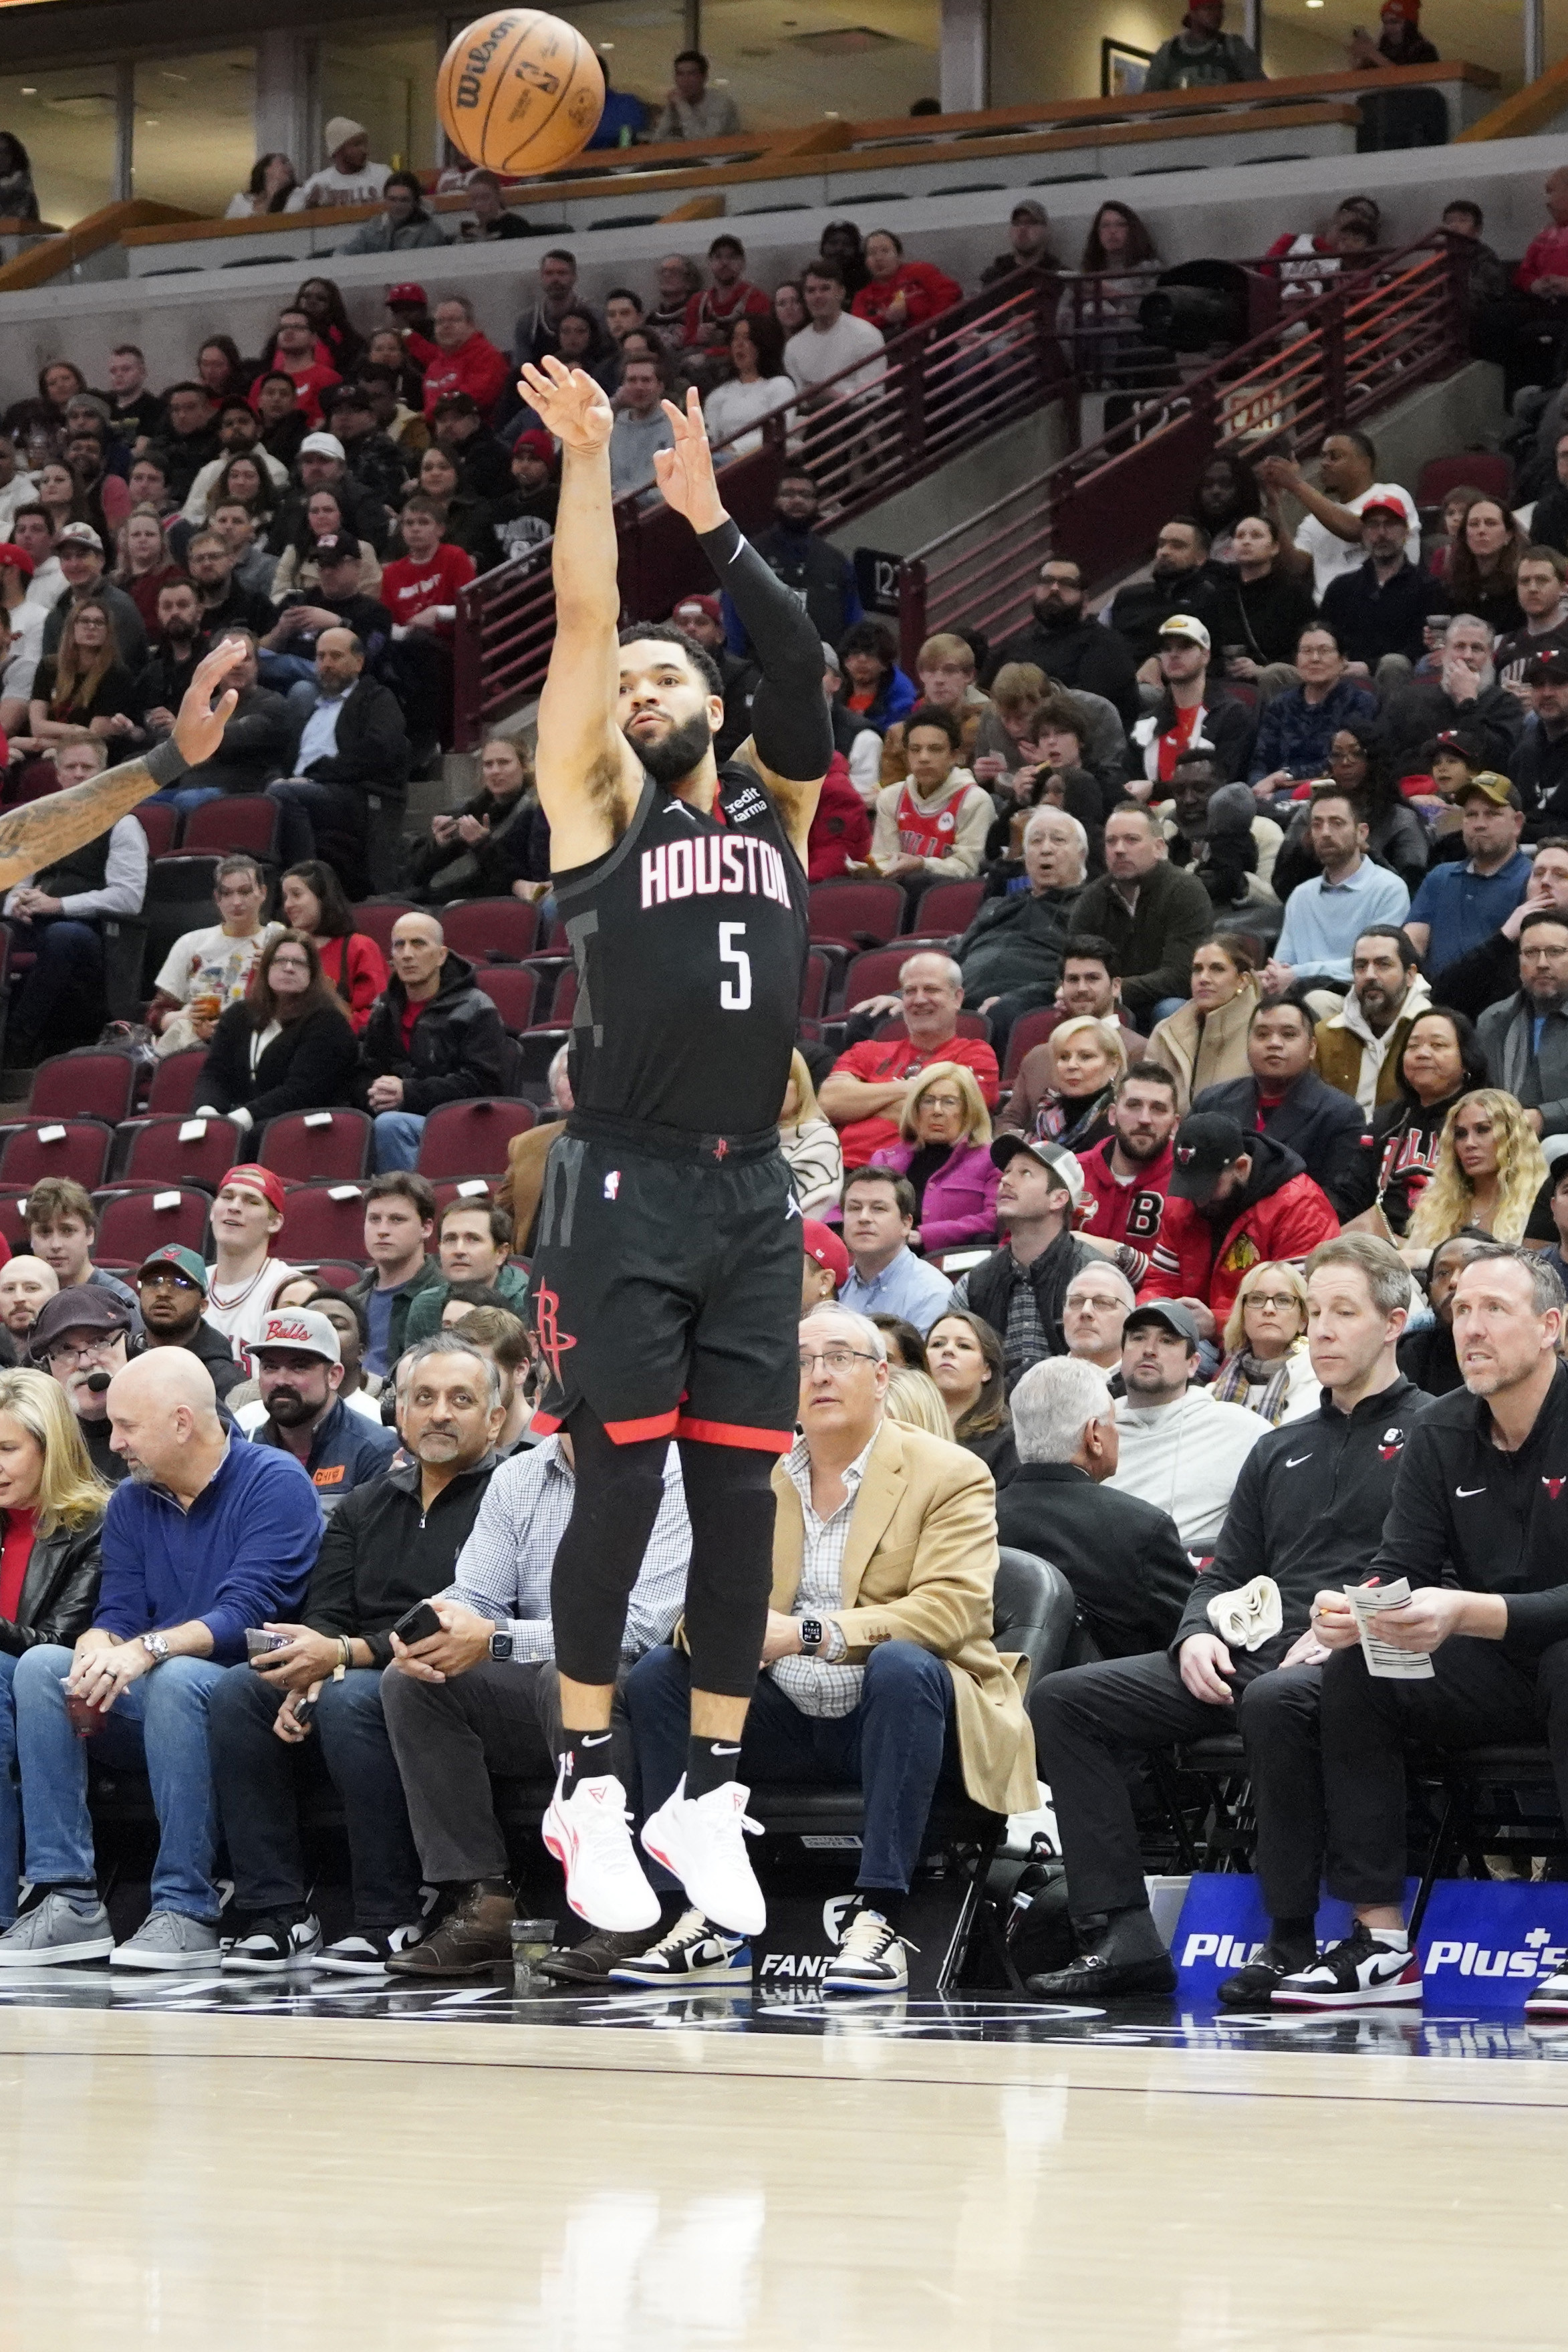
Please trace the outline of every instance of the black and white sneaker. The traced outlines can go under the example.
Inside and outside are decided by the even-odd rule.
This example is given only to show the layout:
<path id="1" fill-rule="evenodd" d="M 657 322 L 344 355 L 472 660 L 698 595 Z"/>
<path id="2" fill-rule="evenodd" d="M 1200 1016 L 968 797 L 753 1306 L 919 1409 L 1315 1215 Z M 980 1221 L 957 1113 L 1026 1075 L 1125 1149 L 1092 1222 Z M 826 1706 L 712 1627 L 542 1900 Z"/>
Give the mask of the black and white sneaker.
<path id="1" fill-rule="evenodd" d="M 280 1975 L 312 1965 L 321 1945 L 321 1928 L 314 1914 L 291 1921 L 279 1916 L 253 1918 L 247 1930 L 224 1941 L 219 1963 L 222 1974 L 257 1976 Z"/>
<path id="2" fill-rule="evenodd" d="M 423 1927 L 411 1924 L 389 1929 L 357 1930 L 319 1949 L 311 1959 L 311 1968 L 319 1972 L 354 1976 L 379 1976 L 386 1973 L 388 1959 L 423 1941 Z"/>
<path id="3" fill-rule="evenodd" d="M 1348 1937 L 1326 1948 L 1308 1966 L 1283 1978 L 1272 1992 L 1272 2007 L 1315 2010 L 1364 2007 L 1377 2004 L 1419 2004 L 1424 1997 L 1419 1958 L 1414 1948 L 1384 1943 L 1362 1923 L 1357 1923 Z"/>
<path id="4" fill-rule="evenodd" d="M 1545 2018 L 1568 2018 L 1568 1962 L 1558 1966 L 1550 1976 L 1539 1981 L 1523 2003 L 1526 2017 Z"/>
<path id="5" fill-rule="evenodd" d="M 612 1984 L 685 1988 L 690 1984 L 750 1983 L 754 1970 L 749 1941 L 714 1926 L 695 1908 L 687 1908 L 663 1937 L 639 1955 L 620 1958 L 607 1971 Z"/>
<path id="6" fill-rule="evenodd" d="M 1313 1965 L 1313 1956 L 1290 1950 L 1270 1940 L 1235 1974 L 1219 1983 L 1217 1999 L 1226 2007 L 1241 2010 L 1268 2010 L 1272 1995 L 1281 1983 Z"/>
<path id="7" fill-rule="evenodd" d="M 830 1959 L 820 1981 L 823 1993 L 885 1994 L 906 1990 L 908 1979 L 905 1941 L 878 1911 L 864 1906 L 852 1916 L 838 1949 Z"/>

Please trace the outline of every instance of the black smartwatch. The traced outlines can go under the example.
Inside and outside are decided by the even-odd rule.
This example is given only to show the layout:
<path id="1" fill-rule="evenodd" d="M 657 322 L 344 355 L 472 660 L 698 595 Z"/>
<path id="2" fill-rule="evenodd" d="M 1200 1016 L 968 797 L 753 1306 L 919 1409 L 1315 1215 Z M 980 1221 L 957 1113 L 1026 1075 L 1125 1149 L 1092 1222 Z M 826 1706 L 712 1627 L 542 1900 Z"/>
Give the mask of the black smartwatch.
<path id="1" fill-rule="evenodd" d="M 493 1662 L 511 1663 L 514 1656 L 514 1645 L 513 1635 L 509 1630 L 497 1630 L 491 1634 L 488 1646 L 489 1655 Z"/>
<path id="2" fill-rule="evenodd" d="M 799 1621 L 800 1644 L 803 1653 L 814 1655 L 820 1652 L 826 1641 L 826 1627 L 821 1618 L 807 1614 Z"/>

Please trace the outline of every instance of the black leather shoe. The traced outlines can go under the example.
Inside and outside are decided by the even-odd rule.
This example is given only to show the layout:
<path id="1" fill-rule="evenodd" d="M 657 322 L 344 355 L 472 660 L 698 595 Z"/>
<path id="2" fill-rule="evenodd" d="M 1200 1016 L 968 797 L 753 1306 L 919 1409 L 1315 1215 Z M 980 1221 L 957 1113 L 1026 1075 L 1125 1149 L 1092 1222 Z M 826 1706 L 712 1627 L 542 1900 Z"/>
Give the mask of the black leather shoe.
<path id="1" fill-rule="evenodd" d="M 1097 2000 L 1134 1996 L 1165 1997 L 1176 1991 L 1176 1971 L 1146 1908 L 1082 1918 L 1075 1926 L 1081 1948 L 1078 1958 L 1065 1968 L 1027 1979 L 1027 1990 L 1035 1999 L 1051 2001 Z"/>
<path id="2" fill-rule="evenodd" d="M 565 1984 L 607 1985 L 611 1969 L 620 1961 L 641 1957 L 658 1937 L 659 1928 L 625 1932 L 596 1930 L 574 1946 L 555 1948 L 538 1963 L 538 1974 Z"/>
<path id="3" fill-rule="evenodd" d="M 1290 1950 L 1270 1940 L 1241 1969 L 1218 1984 L 1218 2000 L 1228 2009 L 1267 2011 L 1270 2009 L 1272 1994 L 1287 1976 L 1311 1966 L 1315 1957 L 1315 1945 Z"/>

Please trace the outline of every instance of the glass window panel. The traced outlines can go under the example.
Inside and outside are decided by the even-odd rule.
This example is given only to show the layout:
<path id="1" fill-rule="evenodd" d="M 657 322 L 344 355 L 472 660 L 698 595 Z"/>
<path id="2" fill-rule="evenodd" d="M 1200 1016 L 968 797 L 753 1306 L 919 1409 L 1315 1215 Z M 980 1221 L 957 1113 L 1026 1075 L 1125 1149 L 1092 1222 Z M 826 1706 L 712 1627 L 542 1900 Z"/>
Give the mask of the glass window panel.
<path id="1" fill-rule="evenodd" d="M 90 67 L 38 69 L 0 78 L 0 126 L 20 140 L 29 155 L 42 220 L 65 228 L 110 202 L 113 195 L 117 70 L 111 62 Z"/>
<path id="2" fill-rule="evenodd" d="M 371 160 L 400 168 L 425 169 L 437 162 L 434 87 L 442 47 L 435 27 L 384 39 L 364 38 L 361 23 L 350 32 L 321 38 L 317 63 L 319 120 L 323 123 L 337 114 L 364 124 L 370 133 Z M 328 163 L 324 153 L 299 166 L 301 178 Z"/>
<path id="3" fill-rule="evenodd" d="M 710 59 L 712 85 L 727 87 L 739 109 L 743 127 L 758 129 L 802 124 L 829 114 L 862 120 L 904 114 L 916 100 L 939 95 L 939 0 L 858 0 L 847 8 L 836 0 L 704 0 L 703 47 Z"/>
<path id="4" fill-rule="evenodd" d="M 255 154 L 256 58 L 254 49 L 247 47 L 141 60 L 135 64 L 132 187 L 135 196 L 185 207 L 206 215 L 222 215 L 234 193 L 247 186 Z"/>

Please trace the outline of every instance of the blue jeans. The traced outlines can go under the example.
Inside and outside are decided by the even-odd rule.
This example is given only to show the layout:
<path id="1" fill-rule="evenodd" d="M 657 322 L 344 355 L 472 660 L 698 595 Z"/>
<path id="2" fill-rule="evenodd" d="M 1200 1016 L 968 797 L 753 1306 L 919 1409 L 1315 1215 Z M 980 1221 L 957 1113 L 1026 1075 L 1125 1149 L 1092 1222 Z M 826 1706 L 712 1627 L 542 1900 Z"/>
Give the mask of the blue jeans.
<path id="1" fill-rule="evenodd" d="M 321 1689 L 312 1736 L 300 1745 L 285 1744 L 272 1729 L 284 1694 L 245 1664 L 228 1668 L 212 1696 L 210 1713 L 213 1769 L 239 1910 L 252 1916 L 283 1912 L 304 1905 L 307 1890 L 298 1811 L 300 1795 L 308 1785 L 329 1780 L 344 1802 L 356 1925 L 364 1929 L 391 1928 L 417 1917 L 421 1872 L 381 1701 L 382 1668 L 353 1668 Z"/>
<path id="2" fill-rule="evenodd" d="M 87 1802 L 89 1754 L 109 1765 L 147 1770 L 161 1840 L 152 1881 L 152 1906 L 216 1926 L 220 1906 L 212 1874 L 217 1826 L 208 1747 L 208 1701 L 226 1669 L 208 1659 L 172 1656 L 129 1685 L 89 1743 L 76 1738 L 67 1714 L 63 1679 L 71 1670 L 72 1652 L 63 1646 L 42 1645 L 17 1661 L 13 1680 L 16 1745 L 26 1829 L 26 1874 L 35 1885 L 87 1887 L 96 1885 L 93 1832 Z"/>
<path id="3" fill-rule="evenodd" d="M 193 785 L 171 785 L 161 789 L 147 797 L 149 802 L 171 806 L 183 814 L 186 814 L 215 799 L 225 796 L 221 787 Z"/>
<path id="4" fill-rule="evenodd" d="M 861 1787 L 865 1809 L 857 1887 L 905 1890 L 909 1887 L 939 1781 L 958 1785 L 953 1683 L 946 1664 L 915 1643 L 895 1640 L 875 1646 L 865 1664 L 860 1701 L 846 1717 L 810 1717 L 795 1706 L 765 1673 L 758 1683 L 745 1726 L 738 1771 L 748 1783 L 781 1780 Z M 625 1695 L 645 1811 L 652 1813 L 672 1792 L 685 1769 L 689 1727 L 690 1660 L 685 1652 L 665 1646 L 647 1653 L 630 1672 Z M 653 1884 L 668 1890 L 675 1883 L 655 1864 L 648 1871 Z"/>
<path id="5" fill-rule="evenodd" d="M 372 1130 L 372 1159 L 374 1174 L 398 1170 L 414 1170 L 425 1121 L 424 1117 L 397 1109 L 375 1115 Z"/>
<path id="6" fill-rule="evenodd" d="M 16 1917 L 20 1864 L 20 1814 L 16 1771 L 16 1719 L 12 1685 L 19 1657 L 0 1652 L 0 1927 L 8 1927 Z"/>

